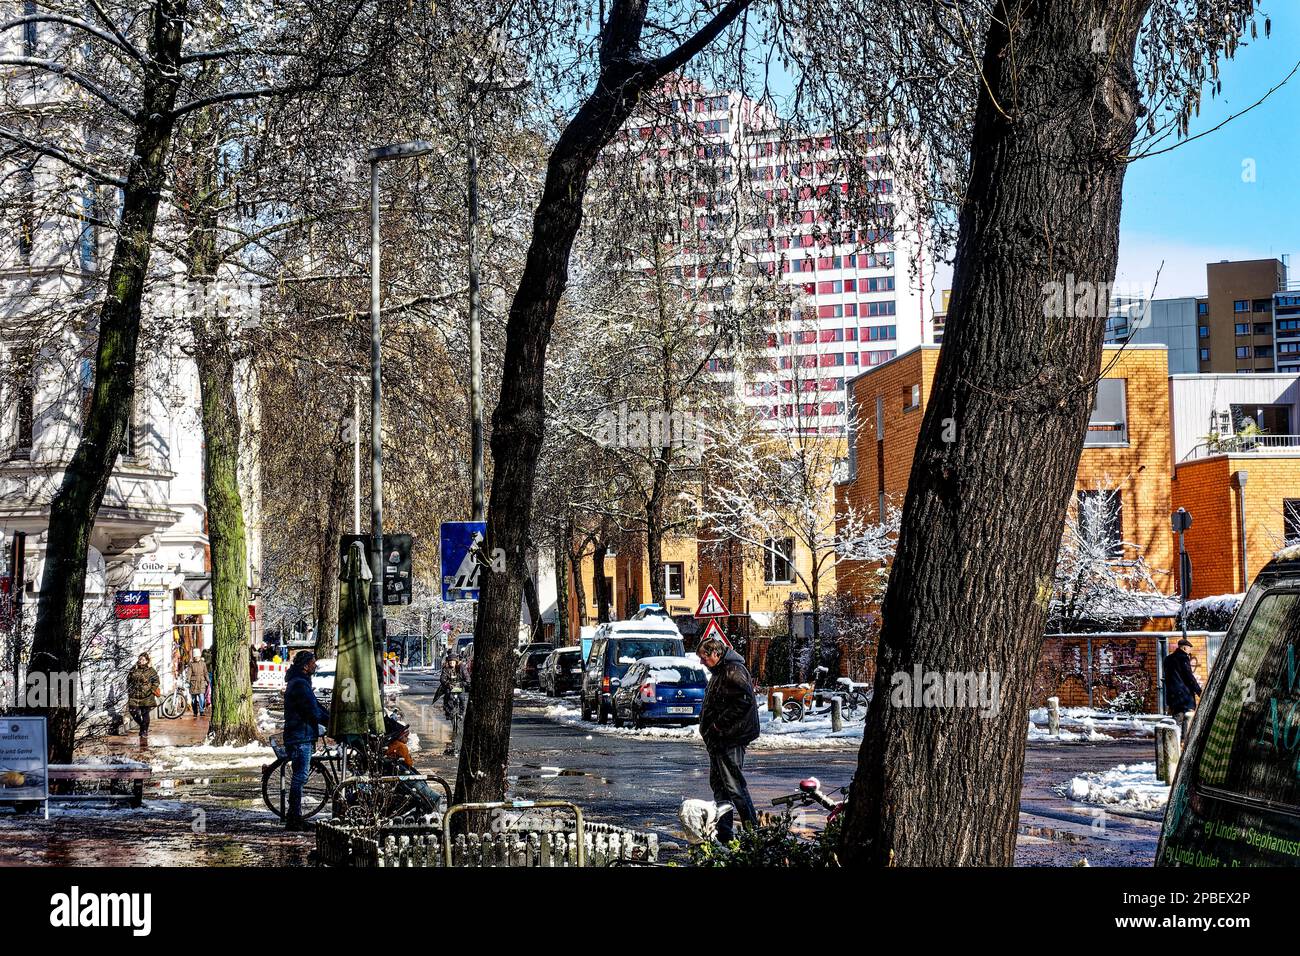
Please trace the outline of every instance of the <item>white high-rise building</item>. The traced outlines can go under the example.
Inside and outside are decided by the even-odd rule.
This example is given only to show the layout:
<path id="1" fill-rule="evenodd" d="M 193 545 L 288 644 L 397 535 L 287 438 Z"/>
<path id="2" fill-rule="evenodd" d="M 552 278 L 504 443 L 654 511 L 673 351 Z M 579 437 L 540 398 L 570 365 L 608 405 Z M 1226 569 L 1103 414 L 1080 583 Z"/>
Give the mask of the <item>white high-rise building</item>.
<path id="1" fill-rule="evenodd" d="M 700 184 L 693 224 L 703 249 L 713 243 L 708 264 L 697 277 L 702 295 L 725 299 L 739 274 L 780 276 L 781 304 L 773 309 L 765 353 L 738 382 L 746 401 L 777 427 L 841 434 L 846 426 L 846 380 L 918 345 L 935 343 L 933 317 L 927 307 L 934 264 L 928 259 L 925 224 L 908 213 L 906 199 L 894 190 L 892 153 L 886 136 L 863 132 L 844 150 L 830 134 L 792 132 L 751 100 L 734 93 L 713 93 L 683 80 L 663 92 L 649 113 L 629 121 L 618 142 L 657 167 L 696 173 Z M 861 191 L 852 211 L 871 210 L 869 220 L 836 213 L 851 187 Z M 718 372 L 732 371 L 727 358 L 714 362 Z M 849 176 L 847 163 L 859 164 Z"/>

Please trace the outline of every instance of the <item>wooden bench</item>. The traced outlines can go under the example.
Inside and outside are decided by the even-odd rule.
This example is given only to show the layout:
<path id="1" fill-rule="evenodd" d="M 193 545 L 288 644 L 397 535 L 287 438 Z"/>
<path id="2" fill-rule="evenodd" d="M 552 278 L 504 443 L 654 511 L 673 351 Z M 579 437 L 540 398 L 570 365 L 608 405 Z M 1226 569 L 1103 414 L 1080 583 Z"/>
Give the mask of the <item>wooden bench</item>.
<path id="1" fill-rule="evenodd" d="M 98 782 L 107 780 L 111 783 L 118 781 L 131 781 L 131 794 L 52 794 L 50 799 L 63 801 L 102 800 L 128 801 L 134 809 L 142 805 L 144 784 L 151 774 L 151 766 L 136 761 L 112 764 L 50 764 L 48 770 L 48 781 Z"/>

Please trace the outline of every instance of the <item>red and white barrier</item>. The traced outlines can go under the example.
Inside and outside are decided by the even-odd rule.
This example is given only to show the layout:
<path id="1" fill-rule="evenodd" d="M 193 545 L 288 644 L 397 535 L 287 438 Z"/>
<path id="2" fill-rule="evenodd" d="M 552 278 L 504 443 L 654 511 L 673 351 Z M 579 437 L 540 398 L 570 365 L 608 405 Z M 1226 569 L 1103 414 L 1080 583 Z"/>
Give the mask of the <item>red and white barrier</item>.
<path id="1" fill-rule="evenodd" d="M 287 663 L 259 662 L 257 664 L 257 677 L 253 684 L 254 689 L 282 689 L 285 684 L 286 674 L 289 667 Z"/>
<path id="2" fill-rule="evenodd" d="M 400 685 L 400 669 L 397 661 L 386 659 L 384 662 L 382 683 L 385 687 L 392 686 Z"/>

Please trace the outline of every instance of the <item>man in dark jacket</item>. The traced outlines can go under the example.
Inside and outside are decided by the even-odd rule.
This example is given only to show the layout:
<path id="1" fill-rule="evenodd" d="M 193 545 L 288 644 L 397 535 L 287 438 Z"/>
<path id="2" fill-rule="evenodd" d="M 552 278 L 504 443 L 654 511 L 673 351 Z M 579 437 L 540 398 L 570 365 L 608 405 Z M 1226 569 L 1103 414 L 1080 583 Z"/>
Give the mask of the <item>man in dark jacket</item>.
<path id="1" fill-rule="evenodd" d="M 1175 651 L 1168 655 L 1164 662 L 1165 689 L 1166 703 L 1169 712 L 1179 724 L 1182 744 L 1185 748 L 1196 707 L 1196 697 L 1202 694 L 1202 688 L 1197 679 L 1191 659 L 1187 652 L 1193 645 L 1186 637 L 1178 641 Z"/>
<path id="2" fill-rule="evenodd" d="M 306 830 L 301 811 L 302 792 L 310 772 L 310 761 L 318 735 L 318 725 L 329 723 L 329 712 L 317 701 L 312 688 L 311 676 L 316 668 L 316 657 L 311 651 L 303 650 L 297 654 L 287 672 L 284 696 L 284 745 L 289 754 L 293 770 L 290 789 L 286 828 L 292 831 Z"/>
<path id="3" fill-rule="evenodd" d="M 742 772 L 746 746 L 760 735 L 757 702 L 749 673 L 742 657 L 720 639 L 711 637 L 701 642 L 696 654 L 712 673 L 701 709 L 700 731 L 710 759 L 710 784 L 715 802 L 732 804 L 743 825 L 757 825 L 757 815 Z M 724 843 L 729 842 L 733 834 L 733 813 L 723 812 L 717 821 L 717 838 Z"/>

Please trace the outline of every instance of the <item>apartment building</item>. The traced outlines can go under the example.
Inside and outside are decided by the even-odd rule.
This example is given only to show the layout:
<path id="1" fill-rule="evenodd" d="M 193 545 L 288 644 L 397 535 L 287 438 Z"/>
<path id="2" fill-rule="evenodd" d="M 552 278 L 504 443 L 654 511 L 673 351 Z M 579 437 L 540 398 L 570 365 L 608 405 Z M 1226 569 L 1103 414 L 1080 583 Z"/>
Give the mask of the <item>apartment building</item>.
<path id="1" fill-rule="evenodd" d="M 1278 290 L 1287 290 L 1287 266 L 1279 259 L 1239 260 L 1207 264 L 1207 296 L 1198 300 L 1198 372 L 1254 373 L 1275 371 L 1276 351 L 1273 310 L 1274 297 Z"/>
<path id="2" fill-rule="evenodd" d="M 30 631 L 43 576 L 51 504 L 78 442 L 93 383 L 97 341 L 93 323 L 113 251 L 113 230 L 99 225 L 114 220 L 118 191 L 91 183 L 49 156 L 10 149 L 0 161 L 3 226 L 0 230 L 0 534 L 6 546 L 16 532 L 26 533 L 25 626 Z M 146 331 L 139 350 L 125 451 L 111 474 L 89 541 L 85 608 L 86 652 L 107 668 L 127 663 L 140 651 L 151 652 L 167 689 L 191 649 L 211 644 L 211 615 L 205 612 L 211 589 L 203 478 L 203 444 L 197 375 L 186 334 L 185 295 L 171 281 L 167 257 L 156 254 L 153 290 L 145 307 Z M 3 69 L 7 90 L 4 123 L 16 129 L 56 114 L 77 96 L 67 87 L 15 65 Z M 33 23 L 0 36 L 6 58 L 46 56 L 59 45 L 74 42 L 57 23 Z M 260 522 L 254 450 L 240 475 L 245 498 L 251 585 L 259 585 Z M 148 615 L 119 620 L 114 606 L 120 591 L 147 592 Z M 255 395 L 240 384 L 245 412 L 255 421 Z M 5 666 L 13 668 L 14 634 L 5 634 Z M 35 5 L 3 3 L 6 15 Z M 254 634 L 259 624 L 255 601 L 250 610 Z M 84 129 L 77 135 L 93 142 L 97 131 Z M 168 215 L 163 209 L 159 229 L 166 230 Z"/>
<path id="3" fill-rule="evenodd" d="M 771 315 L 765 355 L 737 383 L 745 401 L 776 427 L 842 435 L 846 421 L 846 381 L 864 368 L 883 364 L 901 351 L 934 341 L 933 320 L 927 306 L 933 264 L 926 259 L 924 225 L 908 214 L 905 201 L 895 194 L 890 143 L 884 133 L 864 133 L 848 147 L 829 134 L 788 129 L 753 101 L 734 93 L 710 91 L 683 79 L 666 87 L 652 108 L 631 119 L 615 144 L 653 163 L 694 174 L 704 186 L 684 222 L 695 230 L 698 248 L 710 254 L 673 266 L 697 278 L 702 296 L 724 299 L 731 295 L 739 275 L 777 280 L 787 304 Z M 850 181 L 870 195 L 868 218 L 844 219 L 832 210 L 849 193 Z M 728 357 L 718 357 L 712 366 L 720 375 L 737 371 Z M 716 258 L 719 245 L 727 251 L 720 262 Z"/>

